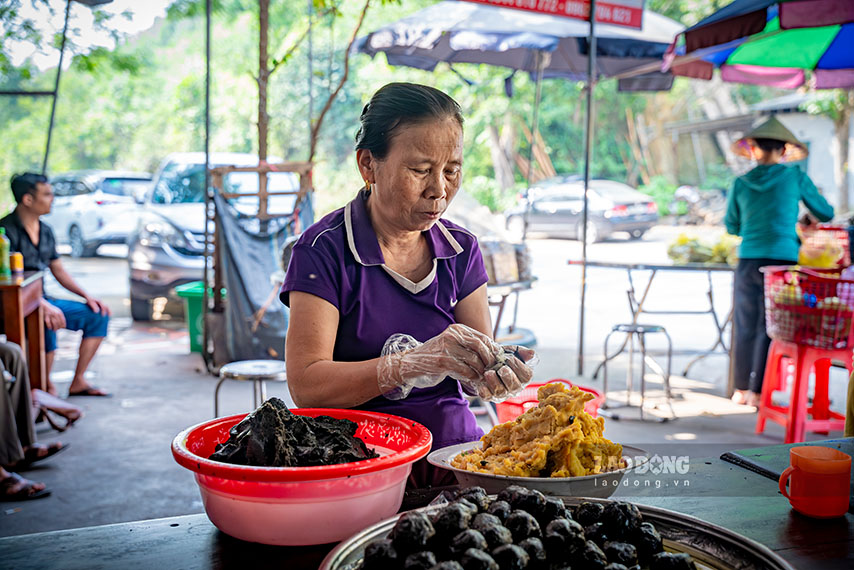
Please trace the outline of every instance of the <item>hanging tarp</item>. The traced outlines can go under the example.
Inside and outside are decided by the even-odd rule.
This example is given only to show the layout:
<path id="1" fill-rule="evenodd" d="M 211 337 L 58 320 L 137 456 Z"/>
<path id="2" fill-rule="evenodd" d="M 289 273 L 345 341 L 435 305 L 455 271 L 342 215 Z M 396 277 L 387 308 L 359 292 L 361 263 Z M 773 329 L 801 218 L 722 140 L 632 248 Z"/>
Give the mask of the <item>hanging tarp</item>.
<path id="1" fill-rule="evenodd" d="M 280 263 L 283 245 L 292 232 L 293 224 L 272 223 L 273 231 L 259 231 L 256 220 L 239 212 L 216 192 L 214 196 L 217 220 L 216 234 L 219 269 L 226 290 L 225 311 L 225 340 L 228 361 L 256 359 L 283 359 L 285 337 L 288 321 L 288 308 L 278 301 L 278 290 L 283 273 Z M 302 201 L 297 210 L 300 219 L 310 221 L 313 217 L 309 199 Z"/>

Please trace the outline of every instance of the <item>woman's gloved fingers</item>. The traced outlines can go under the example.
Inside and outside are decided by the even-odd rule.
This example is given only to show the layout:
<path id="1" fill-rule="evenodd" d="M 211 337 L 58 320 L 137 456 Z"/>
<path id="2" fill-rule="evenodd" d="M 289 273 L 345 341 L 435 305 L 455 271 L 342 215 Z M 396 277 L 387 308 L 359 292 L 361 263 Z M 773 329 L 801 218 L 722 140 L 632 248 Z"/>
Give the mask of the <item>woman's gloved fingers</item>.
<path id="1" fill-rule="evenodd" d="M 536 366 L 539 362 L 539 358 L 537 354 L 533 349 L 519 345 L 505 345 L 504 350 L 523 362 L 530 367 Z"/>
<path id="2" fill-rule="evenodd" d="M 508 397 L 518 393 L 522 389 L 524 384 L 510 366 L 504 366 L 497 371 L 497 374 L 505 389 L 505 393 L 504 397 Z"/>
<path id="3" fill-rule="evenodd" d="M 457 329 L 457 331 L 462 331 L 458 336 L 460 346 L 477 356 L 483 369 L 489 368 L 495 362 L 498 357 L 497 355 L 503 351 L 501 347 L 486 335 L 468 327 Z"/>
<path id="4" fill-rule="evenodd" d="M 511 370 L 519 382 L 523 386 L 531 381 L 533 377 L 533 370 L 527 364 L 512 356 L 507 360 L 505 368 Z"/>
<path id="5" fill-rule="evenodd" d="M 507 391 L 497 372 L 493 370 L 487 370 L 483 375 L 483 380 L 480 387 L 484 388 L 482 399 L 489 400 L 496 398 L 503 398 Z"/>

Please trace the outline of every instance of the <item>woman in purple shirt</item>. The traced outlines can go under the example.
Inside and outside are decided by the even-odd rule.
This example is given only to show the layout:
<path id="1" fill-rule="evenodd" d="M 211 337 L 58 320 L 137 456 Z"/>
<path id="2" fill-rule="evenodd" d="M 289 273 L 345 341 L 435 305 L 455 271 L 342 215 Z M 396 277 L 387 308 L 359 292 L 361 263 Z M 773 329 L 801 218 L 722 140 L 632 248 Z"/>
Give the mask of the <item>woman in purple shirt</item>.
<path id="1" fill-rule="evenodd" d="M 522 346 L 509 353 L 492 340 L 486 287 L 487 277 L 476 239 L 471 233 L 441 217 L 460 187 L 463 143 L 462 117 L 458 104 L 443 92 L 423 85 L 393 83 L 378 90 L 364 109 L 356 139 L 356 160 L 365 186 L 346 207 L 332 212 L 306 230 L 294 247 L 280 299 L 291 308 L 285 355 L 292 399 L 301 407 L 357 408 L 399 415 L 426 425 L 433 435 L 435 449 L 480 438 L 481 433 L 462 391 L 489 399 L 503 399 L 521 389 L 533 376 L 526 364 L 535 354 Z M 451 472 L 431 469 L 425 462 L 415 467 L 409 484 L 419 486 L 454 483 Z"/>

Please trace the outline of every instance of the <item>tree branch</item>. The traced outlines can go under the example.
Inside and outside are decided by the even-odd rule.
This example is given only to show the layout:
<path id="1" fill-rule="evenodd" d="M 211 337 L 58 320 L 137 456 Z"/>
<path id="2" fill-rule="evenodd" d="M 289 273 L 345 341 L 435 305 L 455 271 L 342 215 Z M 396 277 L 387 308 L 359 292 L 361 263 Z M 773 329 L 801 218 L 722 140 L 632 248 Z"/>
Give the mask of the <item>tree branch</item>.
<path id="1" fill-rule="evenodd" d="M 356 26 L 348 43 L 344 56 L 344 71 L 335 90 L 330 94 L 312 129 L 311 136 L 310 151 L 308 159 L 310 163 L 313 160 L 316 150 L 318 135 L 325 116 L 331 107 L 334 100 L 348 79 L 349 71 L 349 60 L 351 49 L 356 40 L 370 5 L 371 0 L 366 0 L 358 21 Z"/>
<path id="2" fill-rule="evenodd" d="M 269 71 L 270 76 L 281 65 L 288 60 L 305 39 L 314 25 L 314 21 L 307 26 L 307 27 L 295 41 L 293 45 L 286 51 L 282 58 L 277 59 Z M 330 8 L 317 15 L 316 21 L 320 21 L 327 15 L 333 12 L 334 8 Z"/>

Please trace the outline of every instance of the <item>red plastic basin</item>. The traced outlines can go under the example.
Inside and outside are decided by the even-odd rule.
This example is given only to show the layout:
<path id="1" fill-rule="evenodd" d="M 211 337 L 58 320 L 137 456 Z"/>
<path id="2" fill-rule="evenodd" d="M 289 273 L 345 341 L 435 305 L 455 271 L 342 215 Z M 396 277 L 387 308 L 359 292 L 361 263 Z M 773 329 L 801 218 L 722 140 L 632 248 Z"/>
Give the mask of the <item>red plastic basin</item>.
<path id="1" fill-rule="evenodd" d="M 257 467 L 228 464 L 207 459 L 217 444 L 227 440 L 229 428 L 245 418 L 244 414 L 211 420 L 189 428 L 176 436 L 172 444 L 173 457 L 182 466 L 194 472 L 208 518 L 222 531 L 241 540 L 277 545 L 304 545 L 337 542 L 368 526 L 393 515 L 400 508 L 406 481 L 413 463 L 429 453 L 432 441 L 430 431 L 420 424 L 398 416 L 366 411 L 339 409 L 306 408 L 291 410 L 296 414 L 314 417 L 324 415 L 356 422 L 359 426 L 356 433 L 370 448 L 375 448 L 381 457 L 362 461 L 326 466 L 304 467 Z"/>

